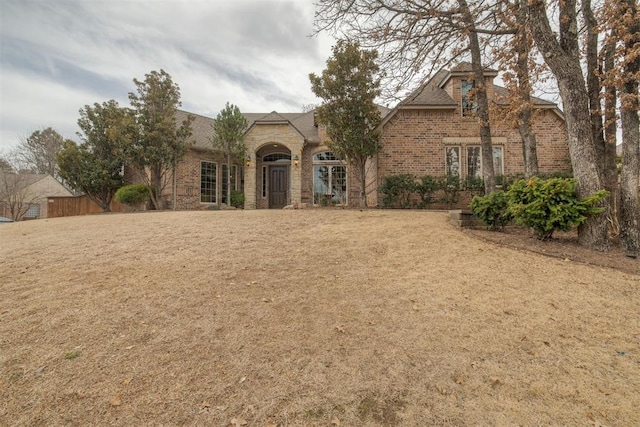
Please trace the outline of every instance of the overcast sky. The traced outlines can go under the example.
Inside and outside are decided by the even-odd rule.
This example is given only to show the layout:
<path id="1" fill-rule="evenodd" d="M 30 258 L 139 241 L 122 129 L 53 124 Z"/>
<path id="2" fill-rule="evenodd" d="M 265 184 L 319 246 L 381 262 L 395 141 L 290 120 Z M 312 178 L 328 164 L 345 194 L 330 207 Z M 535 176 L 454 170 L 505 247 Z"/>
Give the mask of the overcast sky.
<path id="1" fill-rule="evenodd" d="M 304 104 L 319 102 L 311 92 L 308 77 L 309 72 L 321 73 L 331 52 L 332 41 L 328 37 L 312 38 L 314 6 L 312 0 L 0 0 L 0 152 L 12 147 L 35 130 L 51 126 L 67 138 L 76 139 L 78 110 L 85 105 L 115 99 L 122 105 L 128 105 L 128 93 L 135 90 L 133 77 L 142 80 L 149 71 L 164 69 L 181 88 L 182 109 L 214 118 L 227 101 L 238 105 L 243 112 L 300 112 Z"/>

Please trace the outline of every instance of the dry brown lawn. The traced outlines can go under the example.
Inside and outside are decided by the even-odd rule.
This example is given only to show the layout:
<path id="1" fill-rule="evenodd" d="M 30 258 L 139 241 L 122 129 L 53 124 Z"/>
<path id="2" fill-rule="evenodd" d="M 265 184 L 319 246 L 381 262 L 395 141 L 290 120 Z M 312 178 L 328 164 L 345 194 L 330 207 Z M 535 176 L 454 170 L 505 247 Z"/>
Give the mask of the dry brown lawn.
<path id="1" fill-rule="evenodd" d="M 496 245 L 449 226 L 443 212 L 345 210 L 262 211 L 177 212 L 99 215 L 0 225 L 0 425 L 149 425 L 262 426 L 590 425 L 629 426 L 640 424 L 640 276 Z"/>

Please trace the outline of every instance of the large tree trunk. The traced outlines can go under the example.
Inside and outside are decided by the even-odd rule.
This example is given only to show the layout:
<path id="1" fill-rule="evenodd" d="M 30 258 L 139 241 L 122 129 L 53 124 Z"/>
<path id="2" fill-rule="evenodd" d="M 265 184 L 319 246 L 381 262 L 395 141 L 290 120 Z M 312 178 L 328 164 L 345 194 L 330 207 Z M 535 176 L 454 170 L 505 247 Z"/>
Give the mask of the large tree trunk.
<path id="1" fill-rule="evenodd" d="M 544 1 L 534 0 L 529 3 L 529 27 L 536 43 L 557 80 L 565 111 L 570 156 L 574 175 L 578 182 L 577 191 L 581 198 L 591 195 L 602 188 L 597 163 L 598 158 L 592 131 L 589 107 L 589 99 L 580 65 L 575 0 L 566 0 L 560 3 L 560 27 L 561 41 L 556 40 L 554 32 L 550 26 Z M 605 251 L 609 249 L 606 212 L 590 217 L 578 230 L 580 244 L 595 250 Z"/>
<path id="2" fill-rule="evenodd" d="M 470 11 L 466 0 L 458 0 L 463 16 L 465 22 L 469 28 L 468 33 L 469 45 L 472 61 L 472 67 L 475 83 L 475 95 L 477 106 L 477 116 L 480 127 L 480 135 L 482 150 L 482 167 L 485 195 L 495 191 L 496 186 L 495 179 L 495 174 L 493 162 L 493 150 L 492 146 L 489 113 L 489 107 L 483 68 L 478 34 L 475 30 L 475 20 Z"/>
<path id="3" fill-rule="evenodd" d="M 611 221 L 614 236 L 619 234 L 619 196 L 618 175 L 616 159 L 617 129 L 617 112 L 616 108 L 617 92 L 616 86 L 610 81 L 605 88 L 604 111 L 604 131 L 605 141 L 604 148 L 603 184 L 606 189 L 612 189 L 609 198 Z M 615 42 L 609 41 L 604 49 L 603 58 L 603 69 L 605 76 L 615 70 Z"/>
<path id="4" fill-rule="evenodd" d="M 638 197 L 640 165 L 640 119 L 638 115 L 640 108 L 640 101 L 638 93 L 639 85 L 638 80 L 632 76 L 637 76 L 640 71 L 640 56 L 633 57 L 633 50 L 636 44 L 640 43 L 640 23 L 637 19 L 633 20 L 626 28 L 624 73 L 626 78 L 621 91 L 622 157 L 621 190 L 620 222 L 621 230 L 620 241 L 622 246 L 627 252 L 629 256 L 637 257 L 640 246 L 640 206 Z M 637 17 L 637 8 L 635 0 L 621 0 L 623 4 L 632 17 Z"/>
<path id="5" fill-rule="evenodd" d="M 525 169 L 525 177 L 529 178 L 538 174 L 538 164 L 536 139 L 531 126 L 533 111 L 531 100 L 531 86 L 529 78 L 529 38 L 525 27 L 527 18 L 526 0 L 520 0 L 520 7 L 517 17 L 519 28 L 516 37 L 517 67 L 516 74 L 518 82 L 518 94 L 523 104 L 518 127 L 519 132 L 523 142 L 523 157 Z"/>

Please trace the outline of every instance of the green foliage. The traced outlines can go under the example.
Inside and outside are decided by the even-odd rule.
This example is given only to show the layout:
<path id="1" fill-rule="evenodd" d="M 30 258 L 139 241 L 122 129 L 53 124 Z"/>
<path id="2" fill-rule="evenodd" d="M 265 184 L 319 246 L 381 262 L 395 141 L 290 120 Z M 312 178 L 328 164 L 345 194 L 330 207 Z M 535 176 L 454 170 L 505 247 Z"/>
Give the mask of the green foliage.
<path id="1" fill-rule="evenodd" d="M 119 202 L 135 208 L 139 206 L 149 200 L 150 194 L 150 188 L 143 184 L 135 184 L 133 185 L 127 185 L 122 187 L 118 189 L 115 195 L 116 200 Z"/>
<path id="2" fill-rule="evenodd" d="M 232 171 L 232 159 L 242 162 L 244 158 L 246 151 L 244 140 L 244 135 L 248 127 L 247 120 L 242 114 L 238 107 L 227 102 L 224 109 L 220 111 L 215 120 L 213 126 L 214 133 L 211 139 L 213 147 L 223 152 L 226 158 L 228 171 Z M 227 189 L 226 200 L 230 200 L 233 207 L 231 179 L 231 174 L 222 178 L 227 180 Z"/>
<path id="3" fill-rule="evenodd" d="M 438 189 L 442 190 L 443 194 L 441 201 L 451 207 L 459 201 L 460 183 L 460 178 L 457 176 L 442 176 L 437 179 L 437 183 Z"/>
<path id="4" fill-rule="evenodd" d="M 248 126 L 247 119 L 243 116 L 238 107 L 227 102 L 224 109 L 219 112 L 213 124 L 214 135 L 212 136 L 211 141 L 214 147 L 222 151 L 225 155 L 234 157 L 240 160 L 244 158 L 246 151 L 244 140 L 244 134 Z"/>
<path id="5" fill-rule="evenodd" d="M 383 194 L 383 207 L 388 208 L 407 208 L 411 207 L 411 197 L 416 188 L 415 180 L 415 176 L 410 174 L 399 174 L 385 176 L 379 191 Z"/>
<path id="6" fill-rule="evenodd" d="M 327 62 L 327 66 L 320 76 L 309 74 L 313 93 L 323 99 L 323 103 L 316 111 L 318 122 L 326 126 L 326 132 L 329 139 L 326 143 L 337 156 L 348 161 L 352 165 L 360 183 L 360 203 L 365 203 L 365 181 L 367 160 L 379 151 L 379 136 L 376 130 L 381 121 L 380 111 L 374 101 L 381 94 L 380 87 L 379 68 L 376 62 L 378 55 L 375 50 L 361 50 L 359 44 L 340 40 L 333 48 L 333 55 Z"/>
<path id="7" fill-rule="evenodd" d="M 192 135 L 191 123 L 195 118 L 189 115 L 179 126 L 176 122 L 177 109 L 181 105 L 179 85 L 173 83 L 170 75 L 163 70 L 151 72 L 145 75 L 145 81 L 134 80 L 138 93 L 129 93 L 129 98 L 134 111 L 137 126 L 133 136 L 133 141 L 129 148 L 129 156 L 133 166 L 147 170 L 149 174 L 142 174 L 146 184 L 153 188 L 151 195 L 153 206 L 157 209 L 164 209 L 162 197 L 163 191 L 169 181 L 168 176 L 178 162 L 186 153 L 191 143 L 188 138 Z"/>
<path id="8" fill-rule="evenodd" d="M 509 198 L 504 191 L 498 190 L 487 195 L 481 196 L 475 196 L 470 203 L 470 208 L 473 214 L 482 220 L 489 230 L 504 229 L 504 226 L 513 218 L 509 209 Z"/>
<path id="9" fill-rule="evenodd" d="M 415 190 L 420 198 L 420 203 L 418 207 L 423 208 L 428 208 L 433 201 L 433 193 L 438 189 L 437 180 L 431 176 L 427 175 L 420 178 L 420 182 L 415 185 Z"/>
<path id="10" fill-rule="evenodd" d="M 484 180 L 480 177 L 471 176 L 467 176 L 464 181 L 464 185 L 463 186 L 465 190 L 467 190 L 475 192 L 484 192 Z"/>
<path id="11" fill-rule="evenodd" d="M 126 148 L 130 144 L 133 125 L 133 120 L 128 110 L 119 107 L 116 101 L 112 100 L 101 104 L 95 103 L 93 107 L 86 105 L 80 112 L 78 124 L 82 132 L 78 134 L 83 141 L 79 145 L 70 140 L 64 141 L 63 146 L 57 156 L 60 177 L 64 179 L 70 187 L 77 191 L 86 193 L 90 199 L 103 208 L 105 212 L 109 210 L 109 204 L 115 192 L 123 183 L 122 171 L 126 157 Z"/>
<path id="12" fill-rule="evenodd" d="M 15 152 L 18 169 L 28 170 L 34 173 L 43 174 L 49 174 L 56 178 L 59 178 L 57 159 L 57 155 L 62 148 L 65 140 L 55 129 L 48 127 L 41 130 L 34 131 L 29 137 L 21 140 Z"/>
<path id="13" fill-rule="evenodd" d="M 239 191 L 231 191 L 230 202 L 231 200 L 231 206 L 235 207 L 236 208 L 244 208 L 245 197 L 243 192 Z"/>
<path id="14" fill-rule="evenodd" d="M 607 191 L 601 190 L 584 200 L 579 200 L 575 190 L 576 180 L 564 178 L 552 178 L 545 180 L 538 177 L 534 177 L 528 180 L 521 180 L 514 182 L 508 192 L 509 202 L 509 209 L 516 223 L 532 228 L 538 237 L 542 240 L 549 239 L 556 230 L 567 231 L 583 223 L 591 216 L 602 212 L 604 208 L 600 206 L 602 200 L 607 196 Z"/>

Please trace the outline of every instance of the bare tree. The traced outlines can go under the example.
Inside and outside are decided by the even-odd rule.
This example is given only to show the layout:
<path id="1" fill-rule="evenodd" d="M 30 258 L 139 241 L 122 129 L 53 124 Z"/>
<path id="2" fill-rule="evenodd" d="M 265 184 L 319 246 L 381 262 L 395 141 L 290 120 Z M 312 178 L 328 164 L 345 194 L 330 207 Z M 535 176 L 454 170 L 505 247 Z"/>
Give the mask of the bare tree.
<path id="1" fill-rule="evenodd" d="M 477 107 L 476 111 L 482 145 L 483 175 L 486 193 L 495 190 L 495 177 L 493 168 L 489 106 L 484 75 L 482 35 L 497 35 L 514 33 L 514 29 L 504 27 L 496 18 L 496 3 L 478 2 L 470 3 L 466 0 L 454 0 L 450 1 L 428 0 L 419 2 L 403 0 L 353 0 L 349 1 L 333 0 L 318 0 L 315 19 L 317 31 L 330 31 L 343 34 L 345 38 L 357 40 L 363 48 L 376 49 L 380 54 L 380 66 L 387 76 L 388 90 L 383 93 L 386 97 L 394 97 L 407 88 L 415 85 L 416 81 L 425 79 L 438 68 L 450 64 L 464 54 L 470 55 L 475 88 L 473 92 Z"/>
<path id="2" fill-rule="evenodd" d="M 0 171 L 0 204 L 4 205 L 4 210 L 9 213 L 12 220 L 17 221 L 22 219 L 32 205 L 36 202 L 38 195 L 31 191 L 29 187 L 32 181 L 33 174 L 26 172 L 14 172 Z"/>

